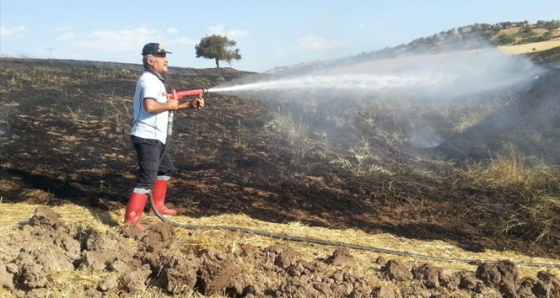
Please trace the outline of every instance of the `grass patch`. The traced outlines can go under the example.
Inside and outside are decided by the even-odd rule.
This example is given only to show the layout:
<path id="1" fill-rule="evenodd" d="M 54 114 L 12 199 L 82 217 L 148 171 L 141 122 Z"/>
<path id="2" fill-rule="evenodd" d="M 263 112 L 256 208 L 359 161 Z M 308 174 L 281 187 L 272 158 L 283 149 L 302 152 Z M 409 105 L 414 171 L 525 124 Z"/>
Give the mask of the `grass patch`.
<path id="1" fill-rule="evenodd" d="M 532 43 L 517 45 L 513 45 L 499 46 L 498 49 L 503 52 L 510 55 L 517 55 L 543 51 L 558 47 L 560 47 L 560 39 L 554 39 L 554 40 Z"/>
<path id="2" fill-rule="evenodd" d="M 515 235 L 522 238 L 531 239 L 536 242 L 547 240 L 560 239 L 560 199 L 558 195 L 558 188 L 560 184 L 557 167 L 541 165 L 533 166 L 527 165 L 527 160 L 521 152 L 517 151 L 511 146 L 505 153 L 496 155 L 488 164 L 475 163 L 467 167 L 466 174 L 477 185 L 490 186 L 511 193 L 510 201 L 505 210 L 503 223 L 497 229 L 497 234 Z"/>

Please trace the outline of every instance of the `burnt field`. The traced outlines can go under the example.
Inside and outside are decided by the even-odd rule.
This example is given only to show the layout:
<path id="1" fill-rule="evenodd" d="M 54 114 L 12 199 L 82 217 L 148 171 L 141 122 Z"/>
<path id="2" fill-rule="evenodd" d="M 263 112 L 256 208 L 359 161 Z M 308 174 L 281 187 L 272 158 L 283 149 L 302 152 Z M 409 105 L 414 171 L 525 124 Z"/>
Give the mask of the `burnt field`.
<path id="1" fill-rule="evenodd" d="M 263 98 L 209 93 L 204 110 L 176 114 L 173 139 L 170 149 L 177 169 L 168 192 L 168 201 L 184 218 L 201 219 L 235 214 L 271 224 L 300 223 L 311 228 L 360 231 L 369 235 L 387 234 L 420 241 L 441 241 L 471 253 L 503 251 L 546 260 L 560 259 L 559 143 L 560 139 L 559 99 L 560 72 L 553 68 L 533 80 L 516 86 L 468 96 L 461 102 L 436 107 L 381 99 L 358 98 L 347 99 L 351 104 L 339 105 L 340 97 L 306 94 L 304 100 L 293 101 L 283 93 Z M 354 250 L 340 249 L 323 258 L 305 262 L 299 252 L 285 243 L 266 248 L 245 244 L 235 252 L 219 251 L 198 246 L 189 252 L 170 253 L 170 246 L 183 231 L 161 223 L 151 225 L 146 234 L 135 234 L 117 217 L 106 216 L 100 223 L 108 229 L 104 232 L 77 229 L 43 208 L 13 228 L 21 235 L 20 244 L 6 242 L 0 268 L 0 282 L 5 292 L 17 296 L 39 297 L 53 291 L 53 265 L 39 257 L 40 252 L 20 246 L 41 239 L 65 250 L 56 258 L 64 261 L 63 271 L 116 272 L 114 286 L 100 286 L 106 280 L 73 292 L 94 297 L 124 296 L 146 288 L 157 289 L 160 296 L 192 293 L 198 295 L 240 297 L 313 297 L 330 296 L 357 297 L 409 297 L 420 292 L 422 297 L 467 297 L 492 293 L 498 297 L 552 297 L 560 294 L 558 265 L 541 267 L 539 273 L 524 279 L 518 276 L 515 258 L 501 263 L 474 264 L 473 271 L 444 275 L 436 265 L 420 263 L 407 267 L 398 261 L 373 258 L 368 265 L 353 260 Z M 140 66 L 64 61 L 1 59 L 0 83 L 0 208 L 11 211 L 32 204 L 53 208 L 70 204 L 84 208 L 91 214 L 122 214 L 135 180 L 136 160 L 129 138 L 135 82 L 141 71 Z M 255 74 L 228 69 L 190 69 L 172 68 L 166 81 L 167 88 L 180 90 L 209 88 L 238 79 L 250 80 Z M 428 148 L 415 146 L 410 132 L 440 135 L 439 145 Z M 372 282 L 349 269 L 355 266 L 371 266 L 381 280 L 393 285 Z M 235 258 L 242 258 L 260 269 L 248 274 Z M 117 269 L 116 261 L 124 250 L 127 269 Z M 488 272 L 499 272 L 504 279 L 491 280 Z M 113 256 L 96 262 L 95 253 Z M 31 263 L 42 265 L 33 276 Z M 275 285 L 271 275 L 286 281 Z M 128 279 L 122 277 L 131 271 L 138 274 Z M 265 254 L 277 260 L 269 265 Z M 418 130 L 418 122 L 431 129 Z M 140 247 L 126 246 L 131 239 Z"/>

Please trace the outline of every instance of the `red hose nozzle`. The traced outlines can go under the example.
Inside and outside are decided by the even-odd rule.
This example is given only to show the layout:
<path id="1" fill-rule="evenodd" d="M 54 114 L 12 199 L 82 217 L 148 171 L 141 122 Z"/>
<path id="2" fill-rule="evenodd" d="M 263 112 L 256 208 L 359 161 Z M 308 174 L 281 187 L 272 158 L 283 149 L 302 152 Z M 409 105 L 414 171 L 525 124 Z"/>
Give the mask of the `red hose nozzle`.
<path id="1" fill-rule="evenodd" d="M 168 98 L 175 100 L 180 100 L 184 97 L 191 96 L 203 97 L 204 93 L 208 93 L 208 89 L 198 89 L 182 91 L 176 91 L 174 88 L 169 95 L 168 93 Z"/>

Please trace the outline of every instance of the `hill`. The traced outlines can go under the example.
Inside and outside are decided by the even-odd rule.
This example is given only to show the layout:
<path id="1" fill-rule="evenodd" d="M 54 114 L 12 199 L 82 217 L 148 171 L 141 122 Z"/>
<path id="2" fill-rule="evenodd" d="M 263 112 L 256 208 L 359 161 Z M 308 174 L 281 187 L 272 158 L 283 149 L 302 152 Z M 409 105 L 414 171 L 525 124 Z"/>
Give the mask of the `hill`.
<path id="1" fill-rule="evenodd" d="M 171 151 L 177 167 L 168 196 L 180 215 L 171 220 L 194 226 L 218 226 L 217 230 L 174 228 L 149 215 L 142 218 L 150 228 L 144 234 L 122 224 L 124 207 L 134 183 L 135 157 L 128 138 L 131 121 L 131 96 L 140 66 L 51 60 L 0 59 L 0 193 L 3 212 L 0 242 L 0 295 L 28 297 L 68 296 L 109 297 L 135 296 L 297 297 L 552 297 L 560 295 L 560 234 L 557 157 L 553 144 L 557 144 L 556 93 L 560 75 L 555 69 L 556 48 L 528 55 L 551 70 L 515 85 L 458 96 L 463 100 L 409 102 L 409 95 L 363 94 L 357 98 L 313 92 L 274 92 L 262 97 L 210 92 L 203 110 L 176 115 Z M 262 75 L 226 69 L 173 69 L 165 83 L 170 90 L 212 88 L 230 82 L 254 80 Z M 224 231 L 222 225 L 330 241 L 331 247 L 305 242 L 295 243 L 248 233 Z M 417 146 L 416 136 L 443 135 L 437 146 Z"/>
<path id="2" fill-rule="evenodd" d="M 413 40 L 409 43 L 363 53 L 353 56 L 324 61 L 318 61 L 273 69 L 267 73 L 289 75 L 323 71 L 339 67 L 350 67 L 378 60 L 392 60 L 409 56 L 426 55 L 477 50 L 490 47 L 496 47 L 509 54 L 518 55 L 539 55 L 540 52 L 549 50 L 560 46 L 560 21 L 554 20 L 550 21 L 539 21 L 533 25 L 528 22 L 505 22 L 494 24 L 475 24 L 452 29 L 427 37 L 421 37 Z M 547 63 L 552 62 L 547 59 Z"/>

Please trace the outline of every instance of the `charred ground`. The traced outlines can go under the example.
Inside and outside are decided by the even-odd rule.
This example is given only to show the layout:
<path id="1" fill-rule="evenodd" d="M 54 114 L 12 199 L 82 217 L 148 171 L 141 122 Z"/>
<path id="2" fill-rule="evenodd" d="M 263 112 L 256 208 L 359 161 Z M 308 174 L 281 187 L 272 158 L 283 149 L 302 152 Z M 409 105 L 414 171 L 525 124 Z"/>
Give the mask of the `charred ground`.
<path id="1" fill-rule="evenodd" d="M 449 240 L 472 249 L 511 249 L 544 256 L 560 256 L 557 242 L 536 244 L 521 237 L 498 236 L 492 229 L 479 227 L 499 226 L 488 221 L 503 219 L 480 210 L 480 200 L 498 204 L 511 200 L 509 191 L 472 186 L 459 175 L 453 177 L 453 169 L 444 167 L 437 168 L 439 178 L 433 179 L 414 175 L 413 167 L 425 167 L 414 152 L 403 147 L 392 147 L 379 140 L 373 140 L 371 146 L 386 155 L 381 164 L 399 175 L 357 175 L 356 171 L 344 169 L 319 155 L 297 151 L 279 134 L 274 138 L 265 128 L 278 108 L 274 103 L 252 99 L 217 95 L 210 93 L 205 110 L 178 115 L 171 148 L 178 171 L 169 194 L 170 200 L 182 213 L 197 216 L 225 213 L 243 213 L 255 218 L 281 222 L 297 220 L 307 224 L 339 228 L 358 227 L 370 232 L 387 231 L 408 237 Z M 4 186 L 10 186 L 3 192 L 4 202 L 35 201 L 21 194 L 27 189 L 41 189 L 54 195 L 46 204 L 66 202 L 106 208 L 123 208 L 134 180 L 136 166 L 128 135 L 131 119 L 131 97 L 138 72 L 115 67 L 84 66 L 22 60 L 3 60 L 5 89 L 2 95 L 2 162 Z M 177 69 L 169 75 L 168 88 L 180 90 L 211 87 L 249 74 L 226 69 L 190 70 L 184 71 Z M 453 147 L 462 149 L 462 153 L 471 148 L 489 148 L 481 144 L 489 140 L 496 143 L 495 135 L 484 135 L 479 132 L 496 131 L 493 126 L 483 123 L 472 129 L 481 140 L 457 137 L 470 143 Z M 344 130 L 333 130 L 341 148 L 356 143 L 357 136 Z M 559 76 L 554 72 L 537 84 L 552 92 L 557 85 Z M 368 112 L 369 116 L 386 125 L 400 125 L 389 117 Z M 327 124 L 326 120 L 306 114 L 305 122 Z M 527 117 L 512 120 L 517 126 L 531 128 Z M 295 111 L 300 105 L 283 102 L 281 108 Z M 540 120 L 539 110 L 525 112 Z M 324 106 L 330 106 L 336 99 L 326 98 Z M 187 204 L 189 200 L 200 201 L 196 206 Z M 363 112 L 357 106 L 354 117 Z M 309 145 L 309 149 L 318 150 L 318 145 Z"/>
<path id="2" fill-rule="evenodd" d="M 448 141 L 434 150 L 418 150 L 397 139 L 381 134 L 375 127 L 389 128 L 397 136 L 406 134 L 407 124 L 403 118 L 387 114 L 377 114 L 367 106 L 358 103 L 352 108 L 341 109 L 336 96 L 323 98 L 320 105 L 311 106 L 285 100 L 282 95 L 266 100 L 209 93 L 203 110 L 177 114 L 171 150 L 177 168 L 168 195 L 169 201 L 183 216 L 198 217 L 223 214 L 245 214 L 252 218 L 277 223 L 297 221 L 307 225 L 341 229 L 354 228 L 370 233 L 384 232 L 416 239 L 436 239 L 453 243 L 471 251 L 510 250 L 533 256 L 560 258 L 559 222 L 554 220 L 548 236 L 537 240 L 540 227 L 525 225 L 501 234 L 501 228 L 510 215 L 506 210 L 515 210 L 531 192 L 514 188 L 503 188 L 477 183 L 462 173 L 463 161 L 485 162 L 492 156 L 485 153 L 497 143 L 513 128 L 544 131 L 541 152 L 548 152 L 552 163 L 559 162 L 553 146 L 558 143 L 558 122 L 544 128 L 539 122 L 522 125 L 531 119 L 541 119 L 541 111 L 547 111 L 546 116 L 555 119 L 558 101 L 556 86 L 560 84 L 560 74 L 553 70 L 535 82 L 518 90 L 510 104 L 492 114 L 497 116 L 514 108 L 523 120 L 505 125 L 492 123 L 492 116 L 461 134 L 441 130 Z M 141 70 L 139 66 L 22 59 L 2 59 L 0 132 L 0 191 L 3 203 L 36 203 L 52 206 L 69 203 L 96 209 L 109 210 L 124 208 L 134 183 L 136 160 L 129 138 L 134 87 Z M 210 88 L 225 82 L 257 75 L 228 69 L 191 70 L 178 68 L 171 71 L 166 82 L 168 88 L 177 90 Z M 290 135 L 280 128 L 282 119 L 305 132 L 306 138 Z M 532 101 L 541 91 L 547 94 L 547 106 L 534 106 Z M 358 153 L 371 154 L 370 163 L 365 166 L 356 161 Z M 446 126 L 445 119 L 430 119 L 435 122 Z M 557 186 L 546 191 L 558 194 Z M 332 117 L 323 119 L 317 111 Z M 107 222 L 115 226 L 122 223 Z"/>

